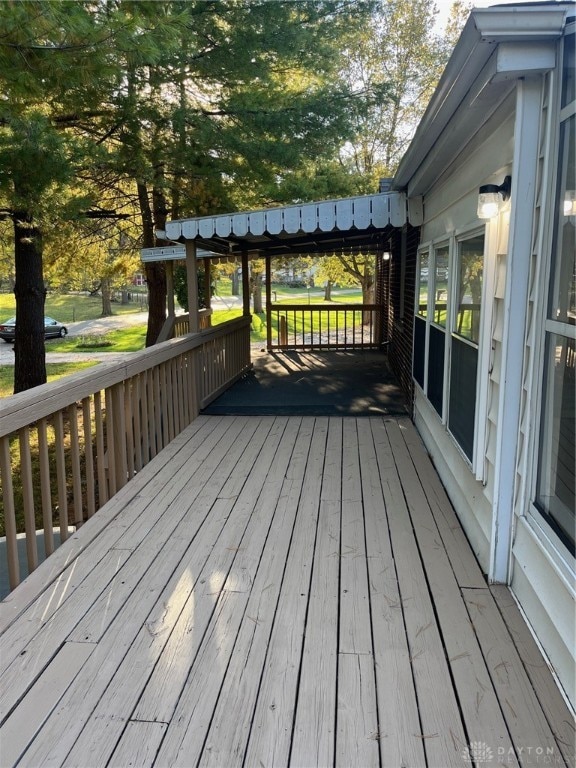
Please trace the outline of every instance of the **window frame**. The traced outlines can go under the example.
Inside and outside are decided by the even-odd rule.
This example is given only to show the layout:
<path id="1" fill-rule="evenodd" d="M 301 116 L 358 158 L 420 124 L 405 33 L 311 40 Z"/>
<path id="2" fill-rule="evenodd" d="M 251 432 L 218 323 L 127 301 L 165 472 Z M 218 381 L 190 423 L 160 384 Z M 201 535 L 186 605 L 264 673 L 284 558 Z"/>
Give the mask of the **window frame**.
<path id="1" fill-rule="evenodd" d="M 576 557 L 537 504 L 541 472 L 542 446 L 541 435 L 544 428 L 543 420 L 545 416 L 545 375 L 548 381 L 551 373 L 546 370 L 546 349 L 548 339 L 554 335 L 569 338 L 576 338 L 576 327 L 552 318 L 550 310 L 551 293 L 554 276 L 553 251 L 557 227 L 556 210 L 559 203 L 559 160 L 561 128 L 576 112 L 576 98 L 562 107 L 560 102 L 563 85 L 564 50 L 562 45 L 558 70 L 552 74 L 551 90 L 554 94 L 552 107 L 557 115 L 548 153 L 554 159 L 551 165 L 546 192 L 552 214 L 548 219 L 548 225 L 542 242 L 544 253 L 540 267 L 539 311 L 536 317 L 537 325 L 541 330 L 534 346 L 537 363 L 533 370 L 532 386 L 535 404 L 532 411 L 535 426 L 531 433 L 530 466 L 530 480 L 526 487 L 525 520 L 564 578 L 571 582 L 576 568 Z M 576 33 L 576 23 L 572 22 L 566 27 L 563 40 Z"/>
<path id="2" fill-rule="evenodd" d="M 485 343 L 490 337 L 492 317 L 490 303 L 491 291 L 493 291 L 495 259 L 490 256 L 495 252 L 499 223 L 495 220 L 480 223 L 476 221 L 466 226 L 422 243 L 418 250 L 414 312 L 414 323 L 425 323 L 423 373 L 423 385 L 413 376 L 414 384 L 420 391 L 446 430 L 465 462 L 469 465 L 477 480 L 483 481 L 485 474 L 484 449 L 486 430 L 489 376 L 480 375 L 482 371 L 489 372 L 490 344 Z M 453 336 L 477 350 L 478 362 L 476 380 L 474 428 L 472 458 L 468 456 L 449 427 L 449 405 Z M 479 334 L 477 344 L 456 333 L 451 326 L 457 311 L 458 250 L 459 243 L 475 237 L 484 237 L 483 270 Z M 438 412 L 428 395 L 430 340 L 430 327 L 436 328 L 444 333 L 444 359 L 442 405 L 442 414 Z M 437 250 L 448 247 L 448 290 L 446 327 L 434 322 L 434 304 Z M 428 257 L 428 285 L 434 288 L 427 293 L 427 317 L 419 315 L 421 278 L 420 272 L 422 254 Z M 432 283 L 429 278 L 434 275 Z"/>

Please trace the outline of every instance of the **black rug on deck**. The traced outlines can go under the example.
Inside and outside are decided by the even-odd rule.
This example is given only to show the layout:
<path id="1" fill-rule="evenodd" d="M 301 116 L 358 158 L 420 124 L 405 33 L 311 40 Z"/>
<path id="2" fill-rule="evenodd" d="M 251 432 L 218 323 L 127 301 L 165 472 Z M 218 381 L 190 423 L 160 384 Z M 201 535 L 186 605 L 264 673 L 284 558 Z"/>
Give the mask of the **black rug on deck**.
<path id="1" fill-rule="evenodd" d="M 292 415 L 341 416 L 404 415 L 408 413 L 405 398 L 389 367 L 385 353 L 368 351 L 362 352 L 349 351 L 307 352 L 296 351 L 267 353 L 253 352 L 254 369 L 208 406 L 202 413 L 214 415 Z"/>

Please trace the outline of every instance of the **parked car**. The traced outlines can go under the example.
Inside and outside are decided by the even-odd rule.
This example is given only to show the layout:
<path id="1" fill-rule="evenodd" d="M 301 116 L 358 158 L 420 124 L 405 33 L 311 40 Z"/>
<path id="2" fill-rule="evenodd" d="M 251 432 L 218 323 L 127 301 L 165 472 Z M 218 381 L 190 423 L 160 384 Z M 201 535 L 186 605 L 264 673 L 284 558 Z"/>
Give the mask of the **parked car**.
<path id="1" fill-rule="evenodd" d="M 56 337 L 62 337 L 66 336 L 68 332 L 66 327 L 53 318 L 45 316 L 44 319 L 44 334 L 45 338 Z M 7 342 L 13 342 L 15 337 L 16 323 L 16 318 L 13 317 L 1 323 L 0 324 L 0 338 Z"/>

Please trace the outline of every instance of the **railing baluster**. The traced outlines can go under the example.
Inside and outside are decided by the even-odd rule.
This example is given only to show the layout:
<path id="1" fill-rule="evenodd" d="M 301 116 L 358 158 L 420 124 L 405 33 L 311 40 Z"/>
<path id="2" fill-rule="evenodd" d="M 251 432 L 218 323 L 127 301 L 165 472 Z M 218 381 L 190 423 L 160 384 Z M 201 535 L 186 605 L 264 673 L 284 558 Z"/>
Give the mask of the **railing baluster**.
<path id="1" fill-rule="evenodd" d="M 26 426 L 19 431 L 20 469 L 22 479 L 23 501 L 25 527 L 26 531 L 26 547 L 28 567 L 29 572 L 33 571 L 38 565 L 38 560 L 35 517 L 34 498 L 32 478 L 32 466 L 30 448 L 30 428 Z"/>
<path id="2" fill-rule="evenodd" d="M 5 526 L 6 534 L 6 548 L 10 589 L 14 589 L 20 582 L 20 573 L 17 543 L 17 532 L 12 475 L 12 466 L 10 450 L 10 437 L 1 437 L 0 442 L 0 474 L 2 481 Z"/>
<path id="3" fill-rule="evenodd" d="M 132 379 L 125 381 L 124 390 L 124 405 L 123 412 L 124 414 L 126 441 L 127 477 L 129 479 L 133 477 L 135 473 L 135 457 L 134 434 L 133 411 L 134 413 L 133 394 L 133 388 L 134 384 Z"/>
<path id="4" fill-rule="evenodd" d="M 67 489 L 64 433 L 63 416 L 62 411 L 58 411 L 54 416 L 55 442 L 56 467 L 57 475 L 58 501 L 58 506 L 60 526 L 60 538 L 63 543 L 68 537 L 68 494 Z"/>
<path id="5" fill-rule="evenodd" d="M 94 407 L 96 440 L 96 455 L 98 483 L 98 501 L 100 507 L 108 501 L 109 497 L 108 485 L 106 469 L 105 433 L 104 420 L 102 410 L 102 402 L 101 391 L 94 392 Z"/>
<path id="6" fill-rule="evenodd" d="M 70 426 L 70 460 L 72 475 L 72 482 L 74 513 L 74 522 L 77 527 L 81 526 L 83 522 L 82 487 L 82 483 L 80 461 L 80 449 L 79 434 L 77 416 L 77 407 L 76 403 L 72 403 L 68 409 L 68 415 Z"/>
<path id="7" fill-rule="evenodd" d="M 29 573 L 38 563 L 35 511 L 41 503 L 46 555 L 54 550 L 53 520 L 56 510 L 59 516 L 61 542 L 68 538 L 69 494 L 74 500 L 74 524 L 79 526 L 100 508 L 171 440 L 197 416 L 200 401 L 198 385 L 203 386 L 203 398 L 208 401 L 248 369 L 250 362 L 249 319 L 241 318 L 207 331 L 155 346 L 144 353 L 136 353 L 124 367 L 103 363 L 84 377 L 77 375 L 74 384 L 74 397 L 69 401 L 61 382 L 45 385 L 47 396 L 37 388 L 11 413 L 10 432 L 1 432 L 5 421 L 0 422 L 0 471 L 7 542 L 6 546 L 10 589 L 20 582 L 20 566 L 17 547 L 17 518 L 25 517 Z M 15 481 L 17 467 L 12 465 L 11 449 L 19 452 L 18 486 Z M 37 434 L 37 450 L 29 438 Z M 37 461 L 39 482 L 35 486 L 36 468 Z"/>
<path id="8" fill-rule="evenodd" d="M 142 449 L 142 428 L 141 424 L 142 404 L 142 374 L 138 374 L 133 379 L 132 417 L 134 426 L 133 428 L 134 442 L 134 466 L 135 472 L 139 472 L 143 468 Z"/>
<path id="9" fill-rule="evenodd" d="M 54 550 L 53 519 L 53 513 L 50 480 L 50 469 L 47 426 L 46 418 L 41 418 L 37 423 L 38 446 L 40 479 L 40 487 L 42 511 L 44 535 L 44 551 L 46 556 L 49 556 Z"/>
<path id="10" fill-rule="evenodd" d="M 163 421 L 161 407 L 160 380 L 160 372 L 158 367 L 155 367 L 152 373 L 153 394 L 154 400 L 155 432 L 155 447 L 156 445 L 155 455 L 163 448 L 162 423 Z"/>
<path id="11" fill-rule="evenodd" d="M 96 509 L 95 481 L 94 476 L 94 460 L 92 440 L 92 411 L 90 398 L 84 398 L 82 401 L 82 417 L 84 445 L 85 467 L 86 493 L 86 512 L 88 519 L 95 513 Z"/>

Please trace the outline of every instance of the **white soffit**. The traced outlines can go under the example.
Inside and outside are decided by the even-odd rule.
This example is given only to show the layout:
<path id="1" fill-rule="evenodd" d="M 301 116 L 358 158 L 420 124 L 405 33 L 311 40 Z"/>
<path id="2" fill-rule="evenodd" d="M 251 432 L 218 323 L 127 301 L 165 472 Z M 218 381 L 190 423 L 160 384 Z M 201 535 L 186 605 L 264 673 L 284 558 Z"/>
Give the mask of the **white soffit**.
<path id="1" fill-rule="evenodd" d="M 406 190 L 412 195 L 422 194 L 426 191 L 411 182 L 414 177 L 435 153 L 436 142 L 464 102 L 475 82 L 497 49 L 491 83 L 521 76 L 523 72 L 529 74 L 546 71 L 554 66 L 554 49 L 550 46 L 562 35 L 568 14 L 575 7 L 572 2 L 536 3 L 509 5 L 473 9 L 409 147 L 402 159 L 394 179 L 393 189 Z"/>
<path id="2" fill-rule="evenodd" d="M 296 235 L 329 232 L 345 232 L 352 230 L 382 229 L 388 225 L 399 227 L 406 223 L 408 216 L 407 202 L 404 193 L 395 192 L 378 194 L 266 209 L 262 210 L 172 221 L 166 222 L 166 233 L 169 240 L 189 239 L 210 240 L 215 239 L 248 239 L 257 249 L 259 240 L 280 235 Z M 421 222 L 410 222 L 417 225 Z"/>

